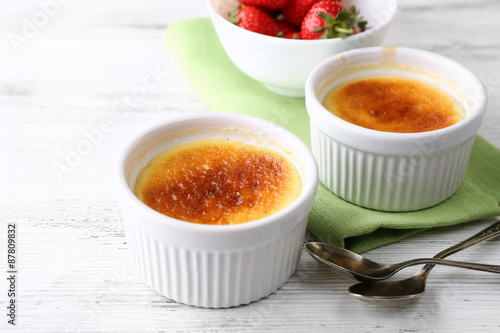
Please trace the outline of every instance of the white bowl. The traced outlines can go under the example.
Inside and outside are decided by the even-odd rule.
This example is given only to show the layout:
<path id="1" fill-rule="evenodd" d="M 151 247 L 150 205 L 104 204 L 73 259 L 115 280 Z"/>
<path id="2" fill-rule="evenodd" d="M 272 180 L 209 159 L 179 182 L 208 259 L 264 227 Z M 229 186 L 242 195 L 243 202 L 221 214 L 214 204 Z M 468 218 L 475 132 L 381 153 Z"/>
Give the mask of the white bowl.
<path id="1" fill-rule="evenodd" d="M 145 282 L 154 290 L 172 300 L 190 305 L 215 308 L 235 306 L 255 301 L 276 291 L 291 277 L 299 261 L 309 212 L 312 206 L 318 182 L 317 165 L 309 148 L 296 136 L 284 129 L 264 120 L 242 115 L 217 113 L 201 114 L 169 119 L 133 139 L 126 147 L 118 162 L 118 199 L 122 208 L 127 239 L 137 270 Z M 289 206 L 274 215 L 255 221 L 233 225 L 206 225 L 180 221 L 161 214 L 142 203 L 132 192 L 138 172 L 156 154 L 178 144 L 199 138 L 220 138 L 241 140 L 245 142 L 267 146 L 280 152 L 294 163 L 301 177 L 302 187 L 299 197 Z"/>
<path id="2" fill-rule="evenodd" d="M 486 92 L 480 80 L 465 67 L 448 58 L 426 51 L 407 48 L 374 47 L 349 51 L 333 57 L 321 63 L 311 73 L 306 84 L 306 107 L 311 119 L 311 146 L 319 166 L 320 181 L 336 195 L 357 205 L 378 210 L 391 211 L 409 211 L 422 209 L 438 204 L 452 195 L 460 186 L 466 171 L 475 136 L 486 108 Z M 465 119 L 451 126 L 433 131 L 418 133 L 392 133 L 372 130 L 352 124 L 337 117 L 320 104 L 328 92 L 340 83 L 357 78 L 370 76 L 402 76 L 416 79 L 435 85 L 449 93 L 461 103 L 466 113 Z M 368 69 L 364 64 L 377 64 L 377 68 Z M 350 70 L 343 70 L 348 65 Z"/>
<path id="3" fill-rule="evenodd" d="M 268 36 L 245 30 L 227 21 L 228 16 L 238 5 L 237 0 L 206 0 L 210 16 L 222 46 L 230 59 L 240 70 L 252 78 L 262 83 L 270 90 L 282 95 L 294 97 L 303 97 L 305 84 L 307 78 L 312 69 L 322 61 L 337 53 L 356 48 L 380 45 L 388 32 L 390 23 L 396 10 L 397 5 L 396 0 L 343 0 L 346 5 L 355 4 L 360 11 L 362 16 L 367 20 L 369 29 L 362 33 L 343 39 L 338 38 L 322 40 L 294 40 Z"/>

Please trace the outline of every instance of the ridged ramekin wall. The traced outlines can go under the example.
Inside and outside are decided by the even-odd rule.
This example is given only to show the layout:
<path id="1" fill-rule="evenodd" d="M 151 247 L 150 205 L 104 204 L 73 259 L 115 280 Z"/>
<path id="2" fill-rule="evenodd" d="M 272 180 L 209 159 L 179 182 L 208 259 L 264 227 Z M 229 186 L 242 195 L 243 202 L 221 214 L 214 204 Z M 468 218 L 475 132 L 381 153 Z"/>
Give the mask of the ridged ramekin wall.
<path id="1" fill-rule="evenodd" d="M 135 266 L 145 283 L 154 290 L 168 298 L 184 304 L 205 307 L 229 307 L 252 302 L 267 296 L 280 288 L 293 274 L 299 261 L 308 218 L 277 239 L 255 247 L 216 251 L 189 248 L 167 244 L 131 223 L 126 224 L 127 239 L 130 244 Z"/>
<path id="2" fill-rule="evenodd" d="M 329 137 L 311 122 L 311 140 L 312 150 L 319 167 L 319 178 L 322 183 L 340 198 L 367 208 L 388 211 L 411 211 L 432 206 L 447 199 L 458 189 L 462 182 L 466 171 L 474 139 L 473 137 L 459 145 L 439 154 L 415 156 L 395 156 L 378 154 L 366 152 L 347 146 Z"/>

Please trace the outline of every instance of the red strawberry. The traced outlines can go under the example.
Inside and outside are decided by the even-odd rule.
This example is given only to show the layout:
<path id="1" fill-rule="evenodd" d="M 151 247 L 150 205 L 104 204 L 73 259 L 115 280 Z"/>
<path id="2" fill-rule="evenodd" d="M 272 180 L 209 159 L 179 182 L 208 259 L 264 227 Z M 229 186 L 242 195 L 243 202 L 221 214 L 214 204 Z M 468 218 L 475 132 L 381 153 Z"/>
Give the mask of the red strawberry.
<path id="1" fill-rule="evenodd" d="M 303 20 L 311 6 L 321 0 L 290 0 L 288 4 L 284 7 L 281 10 L 284 15 L 291 23 L 295 25 L 300 26 Z"/>
<path id="2" fill-rule="evenodd" d="M 301 33 L 302 39 L 318 39 L 335 38 L 339 37 L 344 38 L 360 31 L 364 31 L 366 24 L 367 23 L 358 19 L 358 13 L 353 5 L 350 9 L 345 9 L 341 4 L 335 1 L 327 0 L 323 0 L 313 5 L 308 12 L 301 25 Z"/>
<path id="3" fill-rule="evenodd" d="M 337 15 L 343 8 L 342 4 L 334 1 L 327 0 L 323 0 L 316 3 L 310 8 L 301 24 L 302 39 L 317 39 L 324 34 L 325 30 L 320 29 L 329 25 L 324 19 L 320 17 L 319 13 L 325 13 L 330 16 L 334 19 Z"/>
<path id="4" fill-rule="evenodd" d="M 252 6 L 243 6 L 230 14 L 229 21 L 244 29 L 258 33 L 271 36 L 276 36 L 279 31 L 278 25 L 274 19 L 262 10 L 256 7 Z"/>
<path id="5" fill-rule="evenodd" d="M 240 0 L 239 2 L 244 5 L 249 6 L 256 6 L 265 8 L 276 9 L 284 7 L 290 1 L 288 0 Z"/>

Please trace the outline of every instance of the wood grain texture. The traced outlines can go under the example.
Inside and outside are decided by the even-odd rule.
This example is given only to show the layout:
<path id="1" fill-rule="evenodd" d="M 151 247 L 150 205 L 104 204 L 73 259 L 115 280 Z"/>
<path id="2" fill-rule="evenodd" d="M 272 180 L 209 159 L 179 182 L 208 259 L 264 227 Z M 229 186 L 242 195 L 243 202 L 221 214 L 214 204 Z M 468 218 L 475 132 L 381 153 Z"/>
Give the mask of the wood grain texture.
<path id="1" fill-rule="evenodd" d="M 358 302 L 346 293 L 350 282 L 329 272 L 304 252 L 295 275 L 283 288 L 263 300 L 244 306 L 227 309 L 203 309 L 177 304 L 151 291 L 136 275 L 129 261 L 121 214 L 113 192 L 113 166 L 123 143 L 142 128 L 178 112 L 204 112 L 208 110 L 187 82 L 162 41 L 164 30 L 172 22 L 185 18 L 207 16 L 203 0 L 58 1 L 9 0 L 0 2 L 0 153 L 2 157 L 0 177 L 0 272 L 6 273 L 7 224 L 16 222 L 18 247 L 17 324 L 15 328 L 6 323 L 7 281 L 0 278 L 0 331 L 39 332 L 189 332 L 193 331 L 216 332 L 270 331 L 275 332 L 492 332 L 500 330 L 500 278 L 496 275 L 436 266 L 429 279 L 427 292 L 419 301 L 405 308 L 388 309 Z M 467 1 L 401 0 L 398 14 L 385 44 L 414 47 L 437 52 L 463 63 L 479 76 L 489 92 L 489 104 L 480 134 L 500 149 L 500 20 L 500 3 L 496 0 Z M 417 257 L 430 256 L 472 234 L 491 223 L 491 219 L 430 231 L 366 253 L 373 260 L 390 263 Z M 500 263 L 500 240 L 492 240 L 453 256 L 458 260 Z M 139 94 L 137 88 L 152 71 L 158 74 L 157 85 Z M 62 174 L 54 171 L 54 165 L 67 163 L 69 157 L 72 166 Z M 22 35 L 27 21 L 36 26 L 29 34 Z M 70 152 L 79 149 L 86 154 L 78 160 Z M 24 36 L 23 42 L 12 43 L 13 34 Z M 401 276 L 409 275 L 419 268 L 402 271 Z M 41 12 L 52 13 L 45 21 Z"/>

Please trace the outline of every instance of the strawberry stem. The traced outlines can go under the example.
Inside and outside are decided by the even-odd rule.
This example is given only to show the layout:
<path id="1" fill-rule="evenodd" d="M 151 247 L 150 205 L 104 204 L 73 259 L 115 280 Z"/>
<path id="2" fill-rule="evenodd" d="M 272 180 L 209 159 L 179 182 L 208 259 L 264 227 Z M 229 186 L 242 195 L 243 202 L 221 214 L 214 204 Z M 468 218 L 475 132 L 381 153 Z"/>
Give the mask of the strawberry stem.
<path id="1" fill-rule="evenodd" d="M 242 7 L 241 4 L 240 6 L 229 14 L 228 21 L 234 24 L 238 24 L 240 20 L 240 19 L 237 15 Z"/>
<path id="2" fill-rule="evenodd" d="M 335 27 L 334 30 L 340 33 L 351 34 L 352 34 L 354 30 L 352 28 L 346 29 L 348 28 Z"/>
<path id="3" fill-rule="evenodd" d="M 367 22 L 362 20 L 355 6 L 352 6 L 348 9 L 344 8 L 339 12 L 335 18 L 328 14 L 324 12 L 319 12 L 316 16 L 324 20 L 325 26 L 310 31 L 314 33 L 321 32 L 325 31 L 318 39 L 337 38 L 344 38 L 354 34 L 354 27 L 358 26 L 360 31 L 365 31 Z"/>

